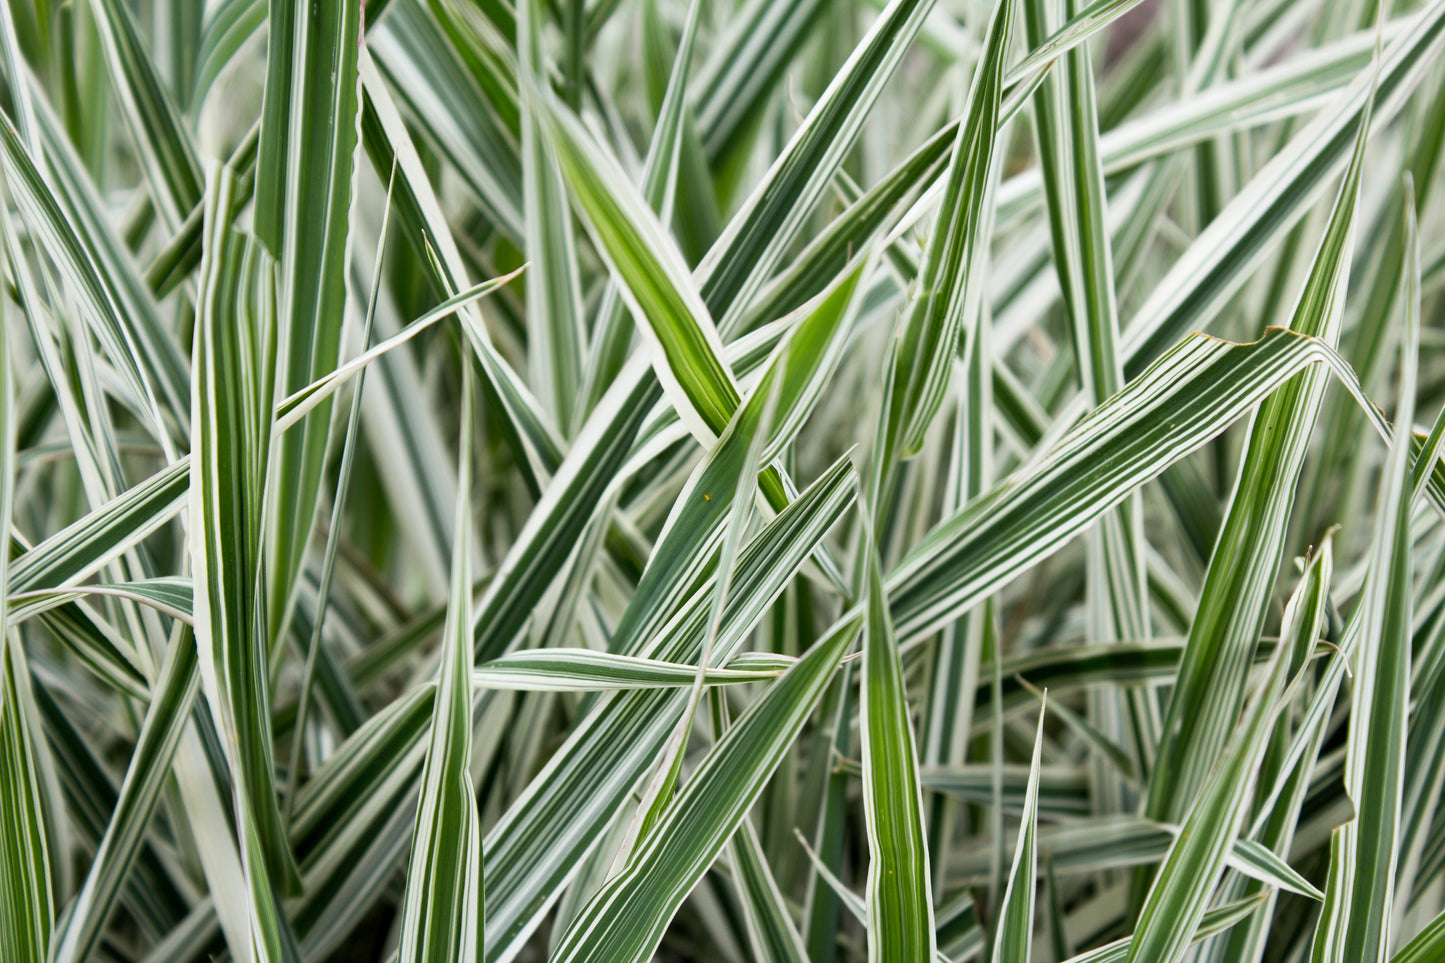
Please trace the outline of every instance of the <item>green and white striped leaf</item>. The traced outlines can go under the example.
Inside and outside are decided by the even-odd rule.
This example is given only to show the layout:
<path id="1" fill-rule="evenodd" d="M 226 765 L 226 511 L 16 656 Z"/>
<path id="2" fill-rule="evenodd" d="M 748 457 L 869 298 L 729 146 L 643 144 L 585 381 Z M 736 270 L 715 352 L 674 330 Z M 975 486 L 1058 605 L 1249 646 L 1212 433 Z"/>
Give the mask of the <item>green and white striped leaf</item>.
<path id="1" fill-rule="evenodd" d="M 544 151 L 533 112 L 523 104 L 522 134 L 523 184 L 527 252 L 533 269 L 527 279 L 527 329 L 531 380 L 557 423 L 567 425 L 573 422 L 587 348 L 574 236 L 565 190 L 553 158 Z M 542 45 L 542 24 L 540 6 L 532 0 L 520 0 L 518 11 L 520 69 L 527 79 L 521 86 L 524 102 L 528 97 L 528 89 L 544 87 L 547 65 Z"/>
<path id="2" fill-rule="evenodd" d="M 1311 953 L 1313 961 L 1388 959 L 1394 882 L 1398 859 L 1400 804 L 1403 787 L 1411 645 L 1412 594 L 1409 543 L 1411 509 L 1409 459 L 1416 386 L 1420 321 L 1419 287 L 1420 255 L 1412 185 L 1406 180 L 1406 258 L 1401 299 L 1405 320 L 1402 342 L 1400 388 L 1395 430 L 1379 491 L 1378 521 L 1370 552 L 1369 575 L 1359 604 L 1361 635 L 1354 658 L 1344 789 L 1354 807 L 1354 818 L 1333 833 L 1331 861 L 1326 893 Z"/>
<path id="3" fill-rule="evenodd" d="M 1424 963 L 1437 958 L 1440 953 L 1445 950 L 1445 914 L 1439 915 L 1408 943 L 1390 958 L 1391 963 Z"/>
<path id="4" fill-rule="evenodd" d="M 143 604 L 188 623 L 192 620 L 192 585 L 189 579 L 173 577 L 162 577 L 128 583 L 82 585 L 30 591 L 11 595 L 9 615 L 15 624 L 76 600 L 92 596 L 105 596 L 128 599 Z"/>
<path id="5" fill-rule="evenodd" d="M 77 223 L 92 228 L 99 219 L 98 203 L 88 185 L 67 191 L 52 189 L 52 182 L 69 187 L 81 175 L 68 145 L 54 137 L 54 120 L 46 110 L 35 113 L 46 139 L 46 155 L 55 180 L 48 182 L 19 138 L 11 118 L 0 124 L 0 140 L 8 191 L 23 219 L 58 270 L 72 296 L 83 306 L 85 316 L 111 363 L 117 366 L 129 392 L 129 401 L 145 414 L 150 432 L 159 440 L 169 440 L 171 428 L 164 421 L 165 412 L 183 426 L 188 408 L 186 364 L 174 342 L 161 329 L 156 313 L 135 276 L 126 274 L 118 240 L 100 228 L 77 230 Z"/>
<path id="6" fill-rule="evenodd" d="M 1412 15 L 1405 30 L 1383 50 L 1377 71 L 1364 71 L 1305 127 L 1244 187 L 1175 264 L 1126 327 L 1123 348 L 1127 372 L 1135 372 L 1184 331 L 1213 317 L 1252 273 L 1261 253 L 1285 236 L 1348 160 L 1356 131 L 1368 108 L 1372 125 L 1382 125 L 1395 115 L 1445 42 L 1445 3 L 1433 2 Z"/>
<path id="7" fill-rule="evenodd" d="M 1034 925 L 1037 868 L 1037 819 L 1044 716 L 1048 701 L 1045 694 L 1040 713 L 1022 818 L 1023 822 L 1007 886 L 1000 904 L 994 938 L 992 959 L 997 963 L 1027 963 L 1031 956 Z"/>
<path id="8" fill-rule="evenodd" d="M 1045 79 L 1034 96 L 1035 129 L 1044 181 L 1055 270 L 1058 275 L 1074 353 L 1077 376 L 1091 405 L 1099 405 L 1123 386 L 1123 369 L 1118 346 L 1121 338 L 1113 252 L 1107 225 L 1105 184 L 1098 132 L 1098 104 L 1088 50 L 1078 47 L 1063 54 L 1063 63 Z M 1088 542 L 1092 563 L 1086 588 L 1091 635 L 1097 640 L 1149 638 L 1150 632 L 1141 498 L 1136 494 L 1102 519 Z M 1132 750 L 1131 768 L 1145 772 L 1158 737 L 1157 705 L 1151 693 L 1135 691 L 1126 698 L 1106 692 L 1090 694 L 1087 713 L 1104 739 L 1128 745 Z M 1074 3 L 1026 2 L 1025 24 L 1031 47 L 1041 44 L 1049 27 L 1075 8 Z M 1096 811 L 1117 811 L 1123 807 L 1120 791 L 1101 775 L 1097 758 L 1093 763 Z"/>
<path id="9" fill-rule="evenodd" d="M 1247 899 L 1233 902 L 1206 912 L 1194 934 L 1195 943 L 1201 942 L 1209 937 L 1225 932 L 1258 910 L 1260 903 L 1259 899 Z M 1069 958 L 1065 963 L 1127 963 L 1134 938 L 1130 936 L 1090 951 Z"/>
<path id="10" fill-rule="evenodd" d="M 816 703 L 857 633 L 855 628 L 843 627 L 824 636 L 748 710 L 712 749 L 621 873 L 609 880 L 573 922 L 552 955 L 555 960 L 649 960 L 670 918 L 736 829 Z"/>
<path id="11" fill-rule="evenodd" d="M 30 669 L 6 603 L 0 603 L 0 826 L 0 916 L 7 953 L 19 960 L 45 960 L 50 950 L 56 905 L 44 794 L 36 739 L 40 735 L 31 687 Z M 6 309 L 0 308 L 0 519 L 11 525 L 14 501 L 15 453 L 17 423 L 13 357 Z M 9 556 L 0 559 L 0 599 L 12 581 Z"/>
<path id="12" fill-rule="evenodd" d="M 695 0 L 689 6 L 688 18 L 678 45 L 644 165 L 640 189 L 647 202 L 665 223 L 672 212 L 684 139 L 689 71 L 700 18 L 701 4 Z M 587 379 L 582 397 L 588 412 L 600 400 L 602 393 L 624 366 L 630 348 L 634 327 L 616 284 L 610 281 L 598 305 L 586 375 Z M 654 11 L 655 3 L 649 0 L 648 12 Z"/>
<path id="13" fill-rule="evenodd" d="M 901 931 L 938 961 L 1025 955 L 1030 892 L 1045 882 L 1050 959 L 1296 960 L 1321 959 L 1423 959 L 1438 941 L 1445 831 L 1438 826 L 1445 773 L 1445 414 L 1425 434 L 1382 413 L 1439 401 L 1445 366 L 1429 321 L 1441 277 L 1445 0 L 1381 10 L 1368 3 L 1028 0 L 1020 3 L 623 0 L 212 0 L 0 3 L 0 143 L 6 444 L 0 477 L 9 535 L 0 654 L 5 813 L 0 903 L 26 963 L 346 960 L 379 943 L 398 957 L 856 960 Z M 870 788 L 890 790 L 929 873 L 897 857 L 922 925 L 869 925 L 883 809 Z M 1421 333 L 1410 387 L 1389 376 L 1408 261 Z M 867 633 L 863 649 L 819 676 L 792 700 L 810 642 Z M 1281 563 L 1302 555 L 1310 602 L 1288 607 Z M 879 718 L 919 744 L 883 765 Z M 788 721 L 734 741 L 768 705 Z M 1060 725 L 1035 727 L 1042 686 Z M 837 525 L 862 493 L 868 524 Z M 1407 258 L 1407 205 L 1425 252 Z M 1340 571 L 1324 584 L 1322 538 Z"/>
<path id="14" fill-rule="evenodd" d="M 1029 565 L 1047 556 L 1136 488 L 1203 443 L 1309 365 L 1323 362 L 1374 416 L 1377 427 L 1387 426 L 1362 395 L 1350 371 L 1324 342 L 1283 329 L 1269 328 L 1258 342 L 1240 346 L 1198 334 L 1182 342 L 1107 403 L 1094 411 L 1043 457 L 935 527 L 886 578 L 895 623 L 904 642 L 944 625 Z M 1106 465 L 1104 472 L 1078 472 L 1081 464 Z"/>
<path id="15" fill-rule="evenodd" d="M 602 691 L 614 689 L 664 688 L 693 685 L 698 673 L 697 667 L 631 656 L 610 654 L 581 649 L 552 648 L 517 652 L 480 665 L 472 674 L 473 687 L 533 691 Z M 792 662 L 784 657 L 758 666 L 757 661 L 740 657 L 724 668 L 710 668 L 704 674 L 704 685 L 724 685 L 767 681 L 777 678 Z"/>
<path id="16" fill-rule="evenodd" d="M 190 630 L 176 633 L 152 695 L 137 743 L 105 832 L 84 881 L 56 935 L 53 957 L 56 963 L 70 963 L 86 959 L 101 938 L 115 902 L 145 840 L 146 830 L 171 772 L 171 766 L 200 684 L 195 640 Z"/>
<path id="17" fill-rule="evenodd" d="M 635 320 L 651 343 L 654 370 L 670 401 L 690 431 L 705 444 L 713 443 L 739 403 L 739 392 L 731 371 L 725 366 L 722 340 L 682 255 L 652 209 L 607 150 L 582 125 L 575 115 L 544 91 L 536 90 L 529 97 L 533 112 L 587 226 Z"/>
<path id="18" fill-rule="evenodd" d="M 344 0 L 311 8 L 299 0 L 270 0 L 268 23 L 268 65 L 256 173 L 255 230 L 279 266 L 280 327 L 276 379 L 283 395 L 298 391 L 334 369 L 339 361 L 346 292 L 345 278 L 359 101 L 360 0 Z M 283 627 L 315 520 L 324 459 L 330 435 L 331 404 L 325 400 L 297 428 L 280 438 L 274 468 L 284 483 L 275 486 L 270 512 L 269 628 L 273 633 Z"/>
<path id="19" fill-rule="evenodd" d="M 941 207 L 942 214 L 925 247 L 918 279 L 898 328 L 886 450 L 888 459 L 916 454 L 946 393 L 954 356 L 969 316 L 981 310 L 988 245 L 982 242 L 992 227 L 992 206 L 998 168 L 995 163 L 1004 58 L 1008 50 L 1015 7 L 1014 2 L 999 2 L 990 20 L 985 45 L 969 89 L 967 105 L 952 151 Z"/>
<path id="20" fill-rule="evenodd" d="M 193 144 L 176 108 L 141 41 L 129 10 L 116 0 L 87 0 L 86 5 L 95 22 L 112 87 L 133 137 L 141 148 L 136 152 L 145 168 L 153 199 L 168 230 L 174 230 L 202 200 L 203 177 Z"/>
<path id="21" fill-rule="evenodd" d="M 801 937 L 789 914 L 787 904 L 769 867 L 763 849 L 751 820 L 744 818 L 729 845 L 729 853 L 738 877 L 736 885 L 742 903 L 751 944 L 758 959 L 766 961 L 788 961 L 803 963 L 809 959 Z"/>
<path id="22" fill-rule="evenodd" d="M 869 865 L 867 886 L 869 959 L 932 959 L 937 950 L 933 909 L 932 882 L 924 821 L 917 752 L 897 643 L 887 605 L 878 557 L 871 538 L 865 535 L 859 554 L 866 586 L 859 726 L 863 758 L 862 773 L 869 842 Z M 873 527 L 865 520 L 866 531 Z"/>
<path id="23" fill-rule="evenodd" d="M 783 252 L 793 243 L 859 135 L 864 122 L 934 5 L 934 0 L 891 0 L 837 73 L 801 125 L 739 210 L 699 267 L 701 295 L 725 337 L 734 335 L 750 300 L 778 264 Z"/>
<path id="24" fill-rule="evenodd" d="M 202 261 L 192 409 L 194 471 L 189 485 L 190 555 L 195 578 L 194 621 L 202 684 L 232 780 L 233 805 L 248 893 L 245 902 L 252 946 L 232 950 L 258 960 L 282 960 L 286 941 L 277 913 L 273 883 L 284 891 L 299 887 L 299 879 L 278 807 L 269 707 L 269 634 L 265 611 L 263 544 L 266 482 L 271 461 L 278 327 L 274 267 L 260 244 L 232 229 L 232 180 L 223 167 L 208 174 L 205 255 Z"/>
<path id="25" fill-rule="evenodd" d="M 44 800 L 34 738 L 36 731 L 33 704 L 29 689 L 29 668 L 17 637 L 7 631 L 0 641 L 5 662 L 0 668 L 0 814 L 6 827 L 0 847 L 0 922 L 4 923 L 7 951 L 20 960 L 45 960 L 51 944 L 55 902 Z"/>
<path id="26" fill-rule="evenodd" d="M 1166 719 L 1163 754 L 1152 774 L 1145 813 L 1153 818 L 1174 822 L 1193 799 L 1232 732 L 1242 699 L 1250 653 L 1262 629 L 1274 581 L 1280 565 L 1295 490 L 1328 382 L 1326 372 L 1311 371 L 1262 404 L 1251 425 L 1239 476 L 1205 579 Z M 1288 326 L 1336 345 L 1343 314 L 1371 104 L 1367 102 L 1349 168 L 1307 279 Z"/>
<path id="27" fill-rule="evenodd" d="M 594 710 L 593 720 L 574 734 L 489 833 L 485 847 L 492 940 L 487 959 L 508 958 L 538 923 L 596 839 L 596 834 L 626 797 L 661 748 L 686 700 L 680 692 L 667 699 L 645 692 L 618 697 Z M 724 663 L 823 536 L 856 498 L 856 481 L 845 457 L 820 478 L 743 549 L 714 651 L 716 661 Z M 704 581 L 686 607 L 661 630 L 651 658 L 669 661 L 697 658 L 702 648 L 710 585 Z"/>
<path id="28" fill-rule="evenodd" d="M 470 771 L 472 739 L 472 685 L 470 525 L 458 525 L 453 551 L 449 606 L 442 641 L 441 661 L 407 875 L 407 891 L 403 902 L 399 957 L 401 963 L 475 959 L 482 941 L 483 893 L 481 835 Z M 462 395 L 457 517 L 464 519 L 471 515 L 472 393 L 468 372 Z"/>
<path id="29" fill-rule="evenodd" d="M 1192 805 L 1143 905 L 1128 956 L 1129 961 L 1182 960 L 1217 882 L 1217 877 L 1242 822 L 1276 715 L 1289 696 L 1286 686 L 1296 648 L 1308 655 L 1318 637 L 1332 568 L 1331 546 L 1327 538 L 1289 602 L 1282 631 L 1291 644 L 1278 646 L 1230 746 L 1217 763 Z"/>

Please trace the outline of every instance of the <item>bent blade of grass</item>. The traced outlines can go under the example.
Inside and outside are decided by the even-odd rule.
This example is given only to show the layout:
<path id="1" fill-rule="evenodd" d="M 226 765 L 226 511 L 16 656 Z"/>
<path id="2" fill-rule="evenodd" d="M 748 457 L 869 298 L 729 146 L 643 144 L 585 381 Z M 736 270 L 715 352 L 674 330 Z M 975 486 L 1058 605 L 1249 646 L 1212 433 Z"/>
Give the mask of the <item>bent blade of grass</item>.
<path id="1" fill-rule="evenodd" d="M 160 577 L 126 583 L 65 586 L 12 594 L 9 600 L 9 616 L 15 624 L 87 596 L 102 596 L 125 599 L 146 605 L 187 623 L 192 621 L 192 584 L 190 579 L 178 577 Z"/>
<path id="2" fill-rule="evenodd" d="M 1321 340 L 1284 329 L 1269 328 L 1261 339 L 1243 346 L 1200 334 L 1185 339 L 1103 406 L 1099 407 L 1040 458 L 995 486 L 990 492 L 935 526 L 885 578 L 897 631 L 906 644 L 946 624 L 1027 567 L 1052 553 L 1139 486 L 1214 436 L 1309 365 L 1325 363 L 1382 432 L 1390 430 L 1336 352 Z M 1082 465 L 1108 465 L 1104 472 L 1080 471 Z"/>
<path id="3" fill-rule="evenodd" d="M 1413 187 L 1406 174 L 1405 266 L 1401 299 L 1405 316 L 1397 422 L 1380 488 L 1376 533 L 1371 545 L 1369 576 L 1359 605 L 1361 636 L 1354 664 L 1345 770 L 1345 791 L 1354 807 L 1354 818 L 1334 832 L 1326 901 L 1317 926 L 1311 957 L 1315 962 L 1387 960 L 1390 944 L 1407 726 L 1412 607 L 1410 430 L 1414 413 L 1420 321 L 1420 260 Z"/>
<path id="4" fill-rule="evenodd" d="M 1169 704 L 1159 758 L 1150 780 L 1144 814 L 1162 821 L 1177 821 L 1195 798 L 1232 733 L 1244 695 L 1251 654 L 1263 628 L 1283 554 L 1295 492 L 1329 380 L 1328 372 L 1314 370 L 1305 372 L 1261 405 L 1250 427 L 1237 483 L 1206 574 L 1177 680 Z M 1291 316 L 1289 327 L 1337 346 L 1343 315 L 1373 96 L 1365 104 L 1350 163 L 1308 277 Z"/>

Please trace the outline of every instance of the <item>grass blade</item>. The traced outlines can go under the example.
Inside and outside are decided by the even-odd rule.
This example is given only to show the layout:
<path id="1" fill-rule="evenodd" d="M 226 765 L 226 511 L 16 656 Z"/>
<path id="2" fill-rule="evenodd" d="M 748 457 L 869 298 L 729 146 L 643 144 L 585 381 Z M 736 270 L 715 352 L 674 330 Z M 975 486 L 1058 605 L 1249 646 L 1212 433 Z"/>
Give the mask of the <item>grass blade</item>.
<path id="1" fill-rule="evenodd" d="M 1298 648 L 1308 653 L 1318 635 L 1323 611 L 1322 601 L 1332 570 L 1332 557 L 1327 540 L 1306 572 L 1287 609 L 1283 632 L 1295 645 L 1280 645 L 1272 656 L 1267 675 L 1246 712 L 1229 750 L 1222 756 L 1194 803 L 1144 902 L 1129 953 L 1129 961 L 1177 961 L 1185 955 L 1216 884 L 1218 874 L 1238 832 L 1265 751 L 1274 718 L 1290 693 L 1284 689 L 1292 667 L 1292 650 Z"/>
<path id="2" fill-rule="evenodd" d="M 1251 427 L 1237 485 L 1206 575 L 1177 684 L 1170 701 L 1160 762 L 1152 774 L 1144 813 L 1152 818 L 1175 822 L 1195 797 L 1234 728 L 1245 685 L 1249 656 L 1262 630 L 1273 584 L 1280 566 L 1294 492 L 1329 380 L 1325 372 L 1309 371 L 1262 405 Z M 1337 345 L 1342 320 L 1370 112 L 1367 102 L 1350 165 L 1308 277 L 1291 318 L 1290 328 Z"/>
<path id="3" fill-rule="evenodd" d="M 621 874 L 612 878 L 574 921 L 552 956 L 557 960 L 648 960 L 674 911 L 727 842 L 809 714 L 857 633 L 846 628 L 823 637 L 746 712 L 708 755 Z"/>
<path id="4" fill-rule="evenodd" d="M 583 370 L 586 347 L 582 301 L 571 218 L 561 177 L 552 158 L 544 152 L 533 112 L 524 105 L 522 127 L 523 187 L 528 256 L 532 266 L 527 281 L 527 325 L 532 379 L 558 425 L 570 425 L 575 417 L 574 408 Z M 544 86 L 546 66 L 541 41 L 542 25 L 538 5 L 530 0 L 521 0 L 518 13 L 521 69 L 528 79 L 522 86 L 524 101 L 528 88 Z"/>
<path id="5" fill-rule="evenodd" d="M 865 567 L 866 591 L 860 713 L 864 787 L 870 855 L 867 888 L 869 959 L 930 959 L 937 953 L 930 872 L 917 758 L 902 671 L 877 555 L 870 539 L 864 538 L 861 562 Z"/>
<path id="6" fill-rule="evenodd" d="M 225 743 L 248 893 L 247 907 L 255 953 L 262 960 L 282 959 L 284 939 L 277 924 L 272 879 L 285 891 L 299 888 L 299 878 L 278 810 L 269 708 L 269 633 L 264 614 L 262 535 L 271 447 L 278 329 L 272 263 L 257 243 L 231 229 L 231 178 L 223 167 L 208 177 L 207 242 L 201 273 L 204 298 L 200 304 L 195 360 L 193 456 L 197 467 L 190 480 L 190 545 L 195 582 L 195 630 L 203 686 L 216 727 Z"/>
<path id="7" fill-rule="evenodd" d="M 30 686 L 30 671 L 18 633 L 11 628 L 7 602 L 0 601 L 0 821 L 7 828 L 0 835 L 0 920 L 9 952 L 21 960 L 44 960 L 49 952 L 55 909 L 50 850 L 36 743 L 36 713 Z M 16 416 L 12 350 L 6 313 L 0 309 L 0 516 L 9 527 L 13 514 L 15 466 Z M 0 558 L 0 600 L 7 594 L 11 581 L 9 557 Z"/>
<path id="8" fill-rule="evenodd" d="M 469 766 L 472 740 L 471 549 L 469 542 L 471 502 L 472 395 L 468 368 L 462 402 L 456 537 L 453 551 L 450 600 L 443 637 L 442 657 L 409 866 L 400 940 L 399 963 L 475 959 L 482 939 L 483 897 L 481 836 Z"/>
<path id="9" fill-rule="evenodd" d="M 1380 489 L 1379 523 L 1371 546 L 1369 579 L 1360 602 L 1362 633 L 1355 664 L 1344 787 L 1355 808 L 1355 817 L 1334 833 L 1325 905 L 1316 931 L 1311 958 L 1316 961 L 1387 959 L 1389 951 L 1394 878 L 1400 834 L 1399 813 L 1403 781 L 1411 632 L 1411 557 L 1408 549 L 1411 511 L 1409 463 L 1411 426 L 1414 411 L 1419 330 L 1419 246 L 1412 184 L 1406 182 L 1406 266 L 1401 297 L 1405 316 L 1397 423 Z"/>
<path id="10" fill-rule="evenodd" d="M 1046 694 L 1041 708 L 1023 811 L 1023 824 L 1005 892 L 1000 905 L 992 959 L 997 963 L 1027 963 L 1031 955 L 1034 925 L 1037 867 L 1037 848 L 1036 835 L 1044 713 L 1047 705 Z"/>
<path id="11" fill-rule="evenodd" d="M 202 199 L 202 174 L 189 133 L 182 124 L 179 114 L 141 41 L 129 11 L 116 0 L 91 0 L 86 5 L 94 19 L 112 86 L 132 135 L 141 149 L 136 152 L 145 167 L 152 194 L 167 229 L 173 231 Z"/>
<path id="12" fill-rule="evenodd" d="M 1426 963 L 1430 960 L 1437 958 L 1438 954 L 1445 950 L 1445 914 L 1438 916 L 1408 943 L 1390 958 L 1391 963 Z"/>
<path id="13" fill-rule="evenodd" d="M 256 234 L 279 264 L 284 349 L 277 359 L 278 382 L 284 395 L 301 389 L 334 369 L 339 361 L 345 296 L 345 276 L 359 96 L 360 0 L 344 0 L 312 9 L 297 0 L 270 0 L 268 69 L 257 165 Z M 317 511 L 323 463 L 329 439 L 331 406 L 326 400 L 300 426 L 280 439 L 275 469 L 288 483 L 275 487 L 270 553 L 273 559 L 268 598 L 272 634 L 284 626 Z"/>
<path id="14" fill-rule="evenodd" d="M 889 424 L 891 429 L 885 450 L 906 458 L 917 452 L 945 394 L 959 340 L 972 314 L 980 311 L 987 250 L 980 238 L 987 236 L 993 218 L 990 208 L 998 170 L 995 161 L 1004 56 L 1008 50 L 1015 5 L 1011 2 L 999 2 L 990 21 L 984 52 L 974 73 L 964 117 L 952 152 L 942 204 L 945 219 L 935 228 L 925 249 L 916 295 L 910 301 L 899 330 Z"/>

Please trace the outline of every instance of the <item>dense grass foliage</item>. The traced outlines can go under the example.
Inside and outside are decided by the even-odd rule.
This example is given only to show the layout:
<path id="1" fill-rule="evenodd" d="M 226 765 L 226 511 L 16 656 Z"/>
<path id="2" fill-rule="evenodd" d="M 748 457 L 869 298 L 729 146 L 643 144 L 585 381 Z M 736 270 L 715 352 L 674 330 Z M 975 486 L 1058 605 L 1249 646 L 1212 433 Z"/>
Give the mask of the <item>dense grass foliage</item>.
<path id="1" fill-rule="evenodd" d="M 1445 960 L 1445 232 L 1445 0 L 478 0 L 0 0 L 0 504 L 11 546 L 0 560 L 0 959 L 7 963 L 499 963 L 538 961 L 1417 963 Z"/>

